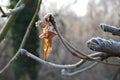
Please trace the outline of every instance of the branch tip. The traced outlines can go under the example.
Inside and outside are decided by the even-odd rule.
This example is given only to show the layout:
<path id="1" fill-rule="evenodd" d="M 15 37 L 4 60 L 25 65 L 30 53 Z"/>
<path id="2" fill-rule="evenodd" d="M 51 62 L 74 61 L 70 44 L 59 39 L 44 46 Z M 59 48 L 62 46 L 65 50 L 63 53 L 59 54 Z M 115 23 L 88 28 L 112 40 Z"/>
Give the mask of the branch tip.
<path id="1" fill-rule="evenodd" d="M 103 23 L 101 24 L 100 25 L 101 29 L 104 30 L 104 26 L 107 24 Z"/>
<path id="2" fill-rule="evenodd" d="M 28 51 L 24 49 L 20 49 L 20 54 L 25 55 L 27 52 Z"/>
<path id="3" fill-rule="evenodd" d="M 106 32 L 112 33 L 112 35 L 116 35 L 120 36 L 120 28 L 118 28 L 118 27 L 106 24 L 102 23 L 104 24 L 100 24 L 101 29 Z"/>

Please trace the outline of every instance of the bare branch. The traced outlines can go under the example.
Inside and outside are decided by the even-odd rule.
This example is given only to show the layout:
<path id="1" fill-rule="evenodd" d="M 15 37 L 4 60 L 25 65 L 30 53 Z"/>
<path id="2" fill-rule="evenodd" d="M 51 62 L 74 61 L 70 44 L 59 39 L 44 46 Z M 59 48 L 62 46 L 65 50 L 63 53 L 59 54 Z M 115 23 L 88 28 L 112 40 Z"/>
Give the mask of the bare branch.
<path id="1" fill-rule="evenodd" d="M 113 56 L 120 57 L 120 42 L 115 42 L 117 41 L 103 39 L 99 37 L 95 38 L 93 38 L 87 41 L 87 45 L 89 49 L 90 47 L 90 49 L 95 51 L 104 52 L 110 56 Z"/>
<path id="2" fill-rule="evenodd" d="M 50 62 L 46 62 L 48 61 L 43 60 L 36 56 L 24 49 L 20 49 L 20 54 L 25 55 L 35 60 L 40 63 L 51 66 L 57 68 L 61 68 L 62 70 L 61 71 L 63 75 L 66 75 L 71 76 L 76 74 L 79 73 L 83 72 L 90 69 L 96 65 L 98 64 L 98 62 L 102 63 L 116 66 L 120 66 L 120 64 L 114 64 L 106 62 L 99 61 L 100 59 L 101 61 L 101 55 L 102 55 L 104 54 L 100 52 L 91 54 L 87 56 L 94 57 L 93 60 L 98 61 L 96 62 L 94 63 L 89 66 L 78 71 L 72 72 L 73 73 L 69 72 L 66 72 L 65 69 L 68 69 L 77 67 L 83 64 L 87 61 L 89 61 L 89 58 L 88 60 L 86 59 L 82 59 L 76 63 L 74 64 L 63 65 L 57 64 Z"/>
<path id="3" fill-rule="evenodd" d="M 70 65 L 62 65 L 56 64 L 49 62 L 46 61 L 41 59 L 40 58 L 36 56 L 24 49 L 20 49 L 20 54 L 25 55 L 35 60 L 40 63 L 41 63 L 55 67 L 60 68 L 72 68 L 77 67 L 82 64 L 86 62 L 87 60 L 86 59 L 84 60 L 82 59 L 78 62 L 74 64 Z M 103 54 L 100 52 L 96 52 L 98 53 L 94 53 L 87 56 L 94 57 L 94 60 L 96 57 L 98 60 L 102 58 L 98 58 L 99 57 Z"/>
<path id="4" fill-rule="evenodd" d="M 19 50 L 25 45 L 26 40 L 29 35 L 32 25 L 40 9 L 40 7 L 42 0 L 38 0 L 40 1 L 38 2 L 36 10 L 32 19 L 28 27 L 23 39 L 19 48 L 15 55 L 11 58 L 13 59 L 10 59 L 10 60 L 5 66 L 1 71 L 0 69 L 0 74 L 6 70 L 12 62 L 16 59 L 19 54 Z"/>
<path id="5" fill-rule="evenodd" d="M 91 64 L 88 66 L 82 69 L 72 72 L 66 72 L 66 70 L 64 69 L 61 70 L 61 74 L 67 76 L 71 76 L 75 75 L 79 73 L 81 73 L 85 71 L 89 70 L 94 67 L 99 63 L 97 62 L 93 62 L 95 63 Z"/>
<path id="6" fill-rule="evenodd" d="M 100 26 L 102 30 L 106 31 L 104 32 L 109 32 L 113 34 L 113 35 L 117 35 L 120 36 L 120 28 L 117 28 L 117 27 L 106 24 L 101 24 Z"/>
<path id="7" fill-rule="evenodd" d="M 90 69 L 99 63 L 97 62 L 96 62 L 87 67 L 82 69 L 78 71 L 76 71 L 71 73 L 65 72 L 65 69 L 75 68 L 85 63 L 87 60 L 85 60 L 81 59 L 81 60 L 74 64 L 70 64 L 64 65 L 57 64 L 43 60 L 36 56 L 24 49 L 20 49 L 20 54 L 25 55 L 35 60 L 40 63 L 45 64 L 43 65 L 48 65 L 53 67 L 63 69 L 61 71 L 62 75 L 69 75 L 69 76 L 77 74 Z M 94 57 L 94 56 L 98 57 L 101 53 L 93 53 L 95 54 L 90 55 L 92 54 L 88 55 L 89 56 Z"/>
<path id="8" fill-rule="evenodd" d="M 46 65 L 49 65 L 53 67 L 60 68 L 73 68 L 78 66 L 79 65 L 83 64 L 85 61 L 86 63 L 86 61 L 82 59 L 76 63 L 74 64 L 63 65 L 55 64 L 54 63 L 43 60 L 36 56 L 24 49 L 20 49 L 20 54 L 25 55 L 35 60 L 40 63 L 42 63 Z"/>

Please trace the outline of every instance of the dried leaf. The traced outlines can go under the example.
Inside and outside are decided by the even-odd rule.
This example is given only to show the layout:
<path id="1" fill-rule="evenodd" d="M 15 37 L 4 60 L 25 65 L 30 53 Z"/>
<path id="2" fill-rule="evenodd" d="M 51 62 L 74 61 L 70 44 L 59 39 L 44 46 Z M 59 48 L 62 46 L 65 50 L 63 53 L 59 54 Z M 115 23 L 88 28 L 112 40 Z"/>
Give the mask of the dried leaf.
<path id="1" fill-rule="evenodd" d="M 52 41 L 53 37 L 57 34 L 50 20 L 51 20 L 51 19 L 50 15 L 51 17 L 50 13 L 49 15 L 46 15 L 43 19 L 38 21 L 35 23 L 36 27 L 40 26 L 41 27 L 43 28 L 42 34 L 39 36 L 40 38 L 44 39 L 44 56 L 45 60 L 47 60 L 49 56 L 50 52 L 51 54 L 52 48 Z"/>
<path id="2" fill-rule="evenodd" d="M 40 38 L 44 39 L 44 56 L 45 60 L 47 60 L 49 55 L 52 50 L 52 38 L 56 35 L 56 31 L 55 33 L 53 26 L 45 26 L 47 27 L 43 28 L 43 31 L 41 35 L 40 34 Z"/>
<path id="3" fill-rule="evenodd" d="M 39 36 L 44 39 L 44 56 L 45 60 L 47 60 L 49 55 L 52 50 L 52 39 L 56 34 L 53 32 L 49 31 L 48 26 L 47 26 L 43 29 L 43 33 Z"/>

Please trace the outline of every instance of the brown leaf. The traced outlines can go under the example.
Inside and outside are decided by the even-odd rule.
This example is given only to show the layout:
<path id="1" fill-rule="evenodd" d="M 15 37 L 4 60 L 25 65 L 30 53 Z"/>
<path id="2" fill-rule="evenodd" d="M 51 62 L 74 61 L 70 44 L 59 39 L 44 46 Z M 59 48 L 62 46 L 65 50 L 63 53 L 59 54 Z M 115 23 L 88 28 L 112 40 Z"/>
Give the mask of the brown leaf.
<path id="1" fill-rule="evenodd" d="M 47 60 L 49 56 L 50 52 L 51 54 L 52 48 L 52 41 L 53 37 L 57 34 L 50 20 L 51 16 L 49 13 L 48 15 L 47 15 L 42 19 L 38 21 L 35 23 L 36 27 L 38 27 L 39 26 L 43 28 L 42 34 L 39 36 L 40 38 L 44 39 L 44 56 L 45 60 Z M 44 27 L 42 27 L 42 26 L 43 26 Z"/>
<path id="2" fill-rule="evenodd" d="M 52 31 L 50 31 L 48 26 L 47 25 L 44 29 L 43 27 L 43 32 L 40 36 L 40 38 L 44 39 L 44 56 L 45 60 L 47 60 L 49 55 L 52 50 L 52 38 L 57 34 Z"/>

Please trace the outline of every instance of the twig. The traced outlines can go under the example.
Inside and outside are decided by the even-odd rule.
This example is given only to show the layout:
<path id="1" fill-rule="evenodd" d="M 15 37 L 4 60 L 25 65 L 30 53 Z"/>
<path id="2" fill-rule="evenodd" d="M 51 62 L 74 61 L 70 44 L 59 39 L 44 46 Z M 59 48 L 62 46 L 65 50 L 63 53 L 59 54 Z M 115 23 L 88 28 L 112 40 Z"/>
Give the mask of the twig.
<path id="1" fill-rule="evenodd" d="M 85 72 L 85 71 L 89 70 L 94 67 L 98 64 L 100 63 L 96 62 L 92 63 L 94 64 L 89 65 L 89 66 L 79 70 L 72 72 L 66 72 L 66 70 L 64 69 L 61 70 L 61 74 L 67 76 L 71 76 L 75 75 L 79 73 Z"/>
<path id="2" fill-rule="evenodd" d="M 91 69 L 93 67 L 98 64 L 99 61 L 94 63 L 89 66 L 78 71 L 72 72 L 73 73 L 63 72 L 63 70 L 71 68 L 74 68 L 79 66 L 86 62 L 87 60 L 82 59 L 76 63 L 74 64 L 63 65 L 57 64 L 50 62 L 46 62 L 48 61 L 43 60 L 29 52 L 24 49 L 20 49 L 20 54 L 25 55 L 37 61 L 37 62 L 42 63 L 46 65 L 53 66 L 51 67 L 61 68 L 62 70 L 62 74 L 65 75 L 70 75 L 68 76 L 73 75 L 74 75 L 78 73 L 80 73 L 87 70 Z M 100 59 L 101 61 L 101 58 L 98 58 L 103 54 L 101 52 L 95 53 L 94 53 L 87 56 L 94 57 L 93 59 L 95 59 L 95 58 L 99 60 Z M 104 62 L 100 62 L 102 63 L 112 65 L 117 65 L 117 66 L 120 64 L 115 64 Z"/>
<path id="3" fill-rule="evenodd" d="M 16 13 L 17 13 L 22 10 L 25 6 L 25 4 L 22 4 L 18 7 L 13 9 L 9 12 L 2 15 L 2 17 L 7 17 Z"/>
<path id="4" fill-rule="evenodd" d="M 49 62 L 46 61 L 41 59 L 40 58 L 36 56 L 24 49 L 20 49 L 20 54 L 25 55 L 35 60 L 40 63 L 41 63 L 55 67 L 60 68 L 72 68 L 77 67 L 87 61 L 88 60 L 84 60 L 82 59 L 76 63 L 71 65 L 61 65 Z M 99 59 L 101 58 L 97 58 L 98 56 L 102 54 L 103 53 L 98 52 L 100 53 L 94 53 L 87 56 L 93 57 Z"/>
<path id="5" fill-rule="evenodd" d="M 27 38 L 30 32 L 30 30 L 35 19 L 40 9 L 40 7 L 42 0 L 39 0 L 37 6 L 36 10 L 32 19 L 28 27 L 23 39 L 19 48 L 15 55 L 11 58 L 13 59 L 10 59 L 10 60 L 5 66 L 1 71 L 0 69 L 0 74 L 6 70 L 12 62 L 16 59 L 19 54 L 20 49 L 24 46 Z"/>
<path id="6" fill-rule="evenodd" d="M 81 71 L 76 71 L 72 73 L 63 72 L 63 70 L 77 67 L 85 63 L 87 60 L 85 60 L 81 59 L 81 60 L 74 64 L 70 64 L 64 65 L 57 64 L 43 60 L 36 56 L 24 49 L 20 49 L 20 54 L 25 55 L 35 60 L 40 63 L 45 64 L 43 65 L 48 65 L 53 67 L 63 69 L 61 70 L 63 75 L 74 75 L 81 72 L 85 71 L 92 68 L 93 67 L 99 63 L 97 62 L 96 62 L 87 67 L 80 70 Z M 87 55 L 93 57 L 94 56 L 99 57 L 96 55 L 100 55 L 102 53 L 95 53 L 93 54 Z"/>
<path id="7" fill-rule="evenodd" d="M 102 30 L 106 31 L 104 32 L 109 32 L 113 34 L 113 35 L 117 35 L 120 36 L 120 28 L 117 28 L 117 27 L 106 24 L 101 24 L 100 26 Z"/>
<path id="8" fill-rule="evenodd" d="M 20 54 L 25 55 L 35 60 L 40 63 L 42 63 L 46 65 L 49 65 L 53 67 L 60 68 L 73 68 L 78 66 L 79 65 L 85 63 L 83 62 L 87 62 L 86 61 L 82 59 L 76 63 L 74 64 L 63 65 L 57 64 L 43 60 L 36 56 L 24 49 L 20 49 Z"/>

